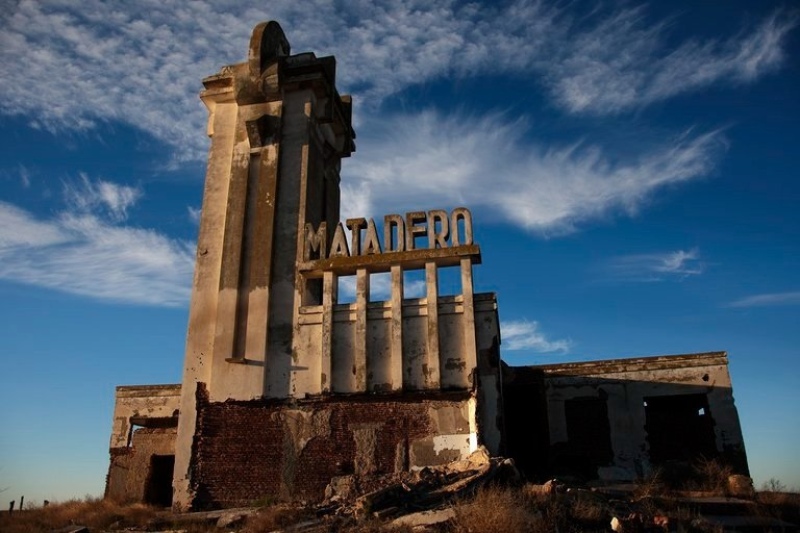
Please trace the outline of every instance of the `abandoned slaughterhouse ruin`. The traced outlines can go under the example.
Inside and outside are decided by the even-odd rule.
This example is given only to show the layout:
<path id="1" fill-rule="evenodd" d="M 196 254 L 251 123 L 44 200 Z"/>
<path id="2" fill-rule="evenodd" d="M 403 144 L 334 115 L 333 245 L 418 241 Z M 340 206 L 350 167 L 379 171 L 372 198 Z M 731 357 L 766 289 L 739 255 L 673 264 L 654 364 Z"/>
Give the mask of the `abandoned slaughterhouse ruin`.
<path id="1" fill-rule="evenodd" d="M 247 505 L 259 499 L 321 499 L 329 482 L 342 476 L 365 479 L 461 460 L 483 445 L 490 454 L 511 457 L 528 479 L 567 474 L 605 481 L 629 480 L 648 474 L 656 465 L 701 457 L 722 459 L 746 475 L 747 463 L 724 352 L 527 367 L 509 367 L 499 359 L 501 335 L 495 294 L 474 293 L 472 273 L 481 260 L 470 211 L 462 207 L 385 215 L 379 224 L 361 217 L 340 222 L 340 165 L 355 149 L 351 99 L 336 92 L 336 59 L 308 53 L 293 54 L 279 24 L 270 21 L 254 27 L 247 62 L 228 66 L 205 80 L 201 98 L 209 111 L 208 132 L 211 140 L 190 309 L 183 380 L 179 385 L 127 386 L 117 387 L 106 497 L 147 502 L 187 510 Z M 436 277 L 444 266 L 460 270 L 460 295 L 440 296 Z M 404 292 L 404 272 L 424 270 L 425 290 L 423 298 L 408 298 Z M 390 298 L 384 302 L 370 298 L 370 276 L 380 273 L 390 276 Z M 355 279 L 355 302 L 337 303 L 342 277 Z"/>

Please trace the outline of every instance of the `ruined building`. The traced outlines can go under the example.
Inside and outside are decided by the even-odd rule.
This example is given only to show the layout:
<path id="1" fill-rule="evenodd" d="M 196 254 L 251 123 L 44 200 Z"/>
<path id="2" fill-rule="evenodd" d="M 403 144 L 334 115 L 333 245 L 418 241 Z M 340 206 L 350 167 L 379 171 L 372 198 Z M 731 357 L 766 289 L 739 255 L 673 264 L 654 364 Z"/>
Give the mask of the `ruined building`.
<path id="1" fill-rule="evenodd" d="M 473 292 L 472 268 L 481 262 L 480 247 L 473 241 L 471 213 L 465 208 L 385 215 L 380 224 L 359 217 L 340 222 L 340 162 L 355 150 L 350 98 L 336 92 L 336 59 L 308 53 L 294 54 L 278 23 L 268 22 L 253 29 L 247 62 L 226 67 L 203 81 L 211 142 L 199 234 L 182 385 L 118 386 L 106 497 L 168 505 L 180 510 L 246 505 L 263 497 L 318 499 L 336 476 L 373 477 L 462 459 L 482 445 L 492 454 L 513 456 L 529 478 L 563 471 L 606 480 L 635 479 L 662 461 L 721 455 L 746 472 L 744 450 L 724 353 L 514 368 L 500 362 L 496 295 Z M 460 295 L 440 296 L 436 279 L 443 266 L 460 270 Z M 424 270 L 425 296 L 409 299 L 404 292 L 404 272 Z M 377 301 L 370 296 L 371 274 L 387 273 L 391 281 L 389 300 Z M 355 302 L 337 304 L 341 278 L 355 280 Z"/>

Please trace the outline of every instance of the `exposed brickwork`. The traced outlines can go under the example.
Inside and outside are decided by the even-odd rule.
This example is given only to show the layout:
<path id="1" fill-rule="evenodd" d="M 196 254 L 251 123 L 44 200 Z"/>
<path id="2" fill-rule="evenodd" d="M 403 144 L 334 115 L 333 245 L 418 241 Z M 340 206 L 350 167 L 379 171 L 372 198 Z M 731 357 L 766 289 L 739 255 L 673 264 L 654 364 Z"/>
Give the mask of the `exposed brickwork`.
<path id="1" fill-rule="evenodd" d="M 206 509 L 246 505 L 265 497 L 280 499 L 321 499 L 331 477 L 354 473 L 357 444 L 353 431 L 365 427 L 377 427 L 374 449 L 370 450 L 379 474 L 395 472 L 397 449 L 407 449 L 409 441 L 430 436 L 435 432 L 429 414 L 429 407 L 453 405 L 466 401 L 468 394 L 447 394 L 382 397 L 376 396 L 347 397 L 312 400 L 291 404 L 265 400 L 238 402 L 209 403 L 202 392 L 198 395 L 198 420 L 194 451 L 195 457 L 193 474 L 195 497 L 193 509 Z"/>

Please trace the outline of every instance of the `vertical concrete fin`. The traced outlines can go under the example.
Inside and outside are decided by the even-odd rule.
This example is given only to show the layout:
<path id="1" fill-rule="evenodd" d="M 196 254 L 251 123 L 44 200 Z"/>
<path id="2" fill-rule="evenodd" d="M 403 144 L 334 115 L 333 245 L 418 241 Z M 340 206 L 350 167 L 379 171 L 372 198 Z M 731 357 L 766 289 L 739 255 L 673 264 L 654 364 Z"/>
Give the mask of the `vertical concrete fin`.
<path id="1" fill-rule="evenodd" d="M 425 383 L 424 388 L 429 389 L 438 389 L 440 385 L 439 323 L 438 302 L 438 270 L 435 262 L 427 262 L 425 266 L 425 273 L 427 296 L 427 367 L 424 373 L 424 377 Z"/>
<path id="2" fill-rule="evenodd" d="M 244 236 L 247 201 L 247 192 L 250 179 L 250 157 L 245 126 L 237 119 L 233 151 L 229 174 L 227 202 L 222 249 L 222 260 L 219 284 L 219 294 L 215 326 L 214 357 L 242 359 L 244 354 L 236 353 L 237 320 L 243 315 L 240 306 L 248 303 L 239 297 L 240 279 L 245 240 Z"/>
<path id="3" fill-rule="evenodd" d="M 393 390 L 402 390 L 403 386 L 403 321 L 402 312 L 404 287 L 403 278 L 403 270 L 401 265 L 392 265 L 391 270 L 391 302 L 390 337 L 391 368 L 390 372 L 392 387 Z"/>
<path id="4" fill-rule="evenodd" d="M 468 372 L 473 375 L 477 365 L 477 349 L 475 323 L 474 296 L 473 289 L 472 266 L 472 262 L 471 258 L 463 258 L 460 262 L 463 304 L 463 324 L 464 346 L 464 356 Z M 472 378 L 469 374 L 466 378 Z"/>
<path id="5" fill-rule="evenodd" d="M 370 275 L 368 270 L 364 269 L 358 269 L 356 276 L 356 308 L 355 341 L 354 353 L 355 357 L 354 365 L 355 379 L 355 392 L 365 392 L 367 387 L 367 311 L 369 300 L 369 288 Z"/>
<path id="6" fill-rule="evenodd" d="M 321 356 L 321 371 L 320 380 L 322 393 L 333 392 L 332 385 L 332 379 L 333 325 L 333 306 L 335 305 L 338 291 L 338 280 L 335 274 L 330 271 L 326 271 L 323 276 L 322 321 Z"/>

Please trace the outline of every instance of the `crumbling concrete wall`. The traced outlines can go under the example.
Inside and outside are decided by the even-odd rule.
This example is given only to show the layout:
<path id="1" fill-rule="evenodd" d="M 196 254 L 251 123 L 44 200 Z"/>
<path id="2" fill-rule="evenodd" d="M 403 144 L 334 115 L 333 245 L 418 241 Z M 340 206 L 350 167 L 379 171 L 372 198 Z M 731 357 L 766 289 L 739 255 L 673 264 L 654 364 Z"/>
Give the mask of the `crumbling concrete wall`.
<path id="1" fill-rule="evenodd" d="M 543 372 L 546 391 L 551 466 L 557 470 L 574 466 L 578 459 L 583 460 L 585 469 L 593 469 L 598 478 L 606 480 L 629 480 L 648 475 L 655 465 L 655 446 L 660 447 L 661 458 L 687 459 L 692 456 L 716 457 L 731 465 L 740 473 L 748 474 L 743 438 L 733 397 L 726 352 L 588 362 L 534 367 Z M 660 419 L 653 410 L 656 405 L 661 406 Z M 681 415 L 689 418 L 671 425 Z M 676 410 L 670 414 L 671 403 Z"/>
<path id="2" fill-rule="evenodd" d="M 128 447 L 132 436 L 132 429 L 133 425 L 147 426 L 162 425 L 170 426 L 177 421 L 181 395 L 181 384 L 169 384 L 167 385 L 152 385 L 120 386 L 116 387 L 115 401 L 110 449 L 115 449 Z"/>
<path id="3" fill-rule="evenodd" d="M 105 497 L 125 504 L 131 502 L 160 503 L 153 500 L 152 492 L 163 492 L 164 487 L 153 487 L 153 456 L 168 457 L 174 457 L 177 425 L 172 427 L 158 428 L 149 428 L 143 427 L 136 429 L 133 433 L 130 446 L 110 449 L 111 460 L 106 484 Z M 166 487 L 171 493 L 171 482 Z"/>
<path id="4" fill-rule="evenodd" d="M 106 484 L 105 496 L 118 501 L 129 502 L 142 502 L 148 499 L 148 484 L 152 479 L 152 456 L 174 456 L 181 391 L 181 385 L 177 384 L 166 385 L 120 386 L 116 388 L 116 398 L 110 447 L 110 463 Z"/>
<path id="5" fill-rule="evenodd" d="M 368 396 L 364 395 L 289 402 L 269 400 L 210 402 L 202 386 L 198 390 L 198 430 L 193 451 L 192 493 L 194 510 L 247 505 L 265 497 L 277 499 L 320 499 L 332 477 L 346 475 L 362 476 L 387 474 L 428 465 L 440 464 L 465 457 L 472 451 L 475 440 L 474 412 L 475 402 L 468 392 Z"/>

